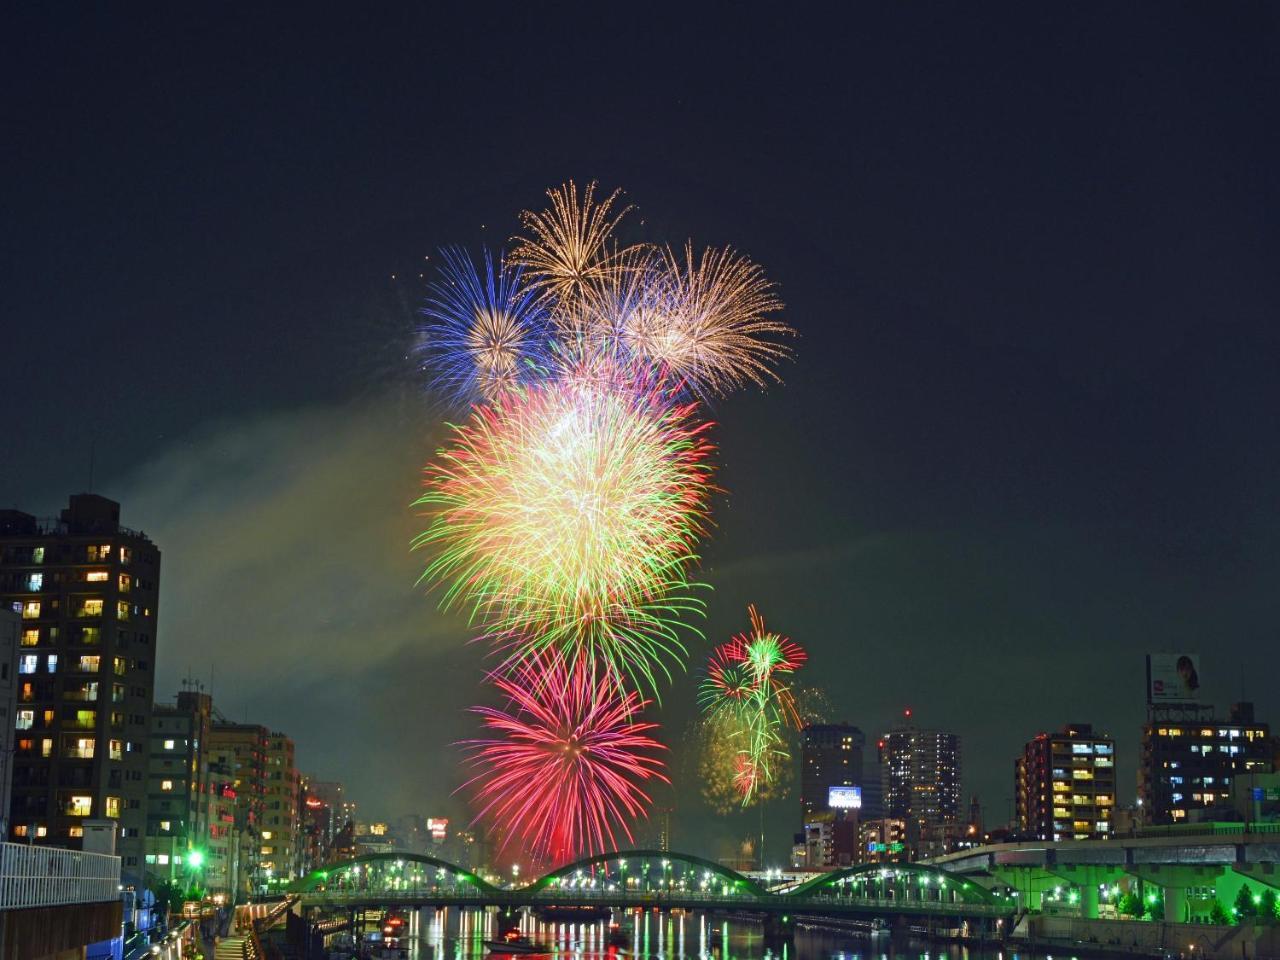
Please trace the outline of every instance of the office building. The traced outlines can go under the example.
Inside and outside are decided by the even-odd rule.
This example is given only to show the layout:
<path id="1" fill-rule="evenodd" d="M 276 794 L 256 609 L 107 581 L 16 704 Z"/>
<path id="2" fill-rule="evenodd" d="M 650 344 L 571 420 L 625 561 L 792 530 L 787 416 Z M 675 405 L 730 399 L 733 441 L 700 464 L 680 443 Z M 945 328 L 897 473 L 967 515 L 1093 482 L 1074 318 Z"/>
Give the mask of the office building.
<path id="1" fill-rule="evenodd" d="M 229 772 L 231 788 L 235 794 L 235 830 L 239 853 L 239 864 L 235 893 L 236 899 L 265 891 L 265 876 L 261 867 L 262 825 L 266 800 L 267 754 L 271 735 L 267 728 L 253 724 L 215 721 L 210 733 L 209 762 Z"/>
<path id="2" fill-rule="evenodd" d="M 863 821 L 859 826 L 859 858 L 861 862 L 881 863 L 906 861 L 908 855 L 906 822 L 900 819 L 888 818 Z"/>
<path id="3" fill-rule="evenodd" d="M 1274 752 L 1268 724 L 1255 721 L 1252 703 L 1233 704 L 1226 719 L 1216 718 L 1212 707 L 1181 705 L 1175 708 L 1153 706 L 1144 729 L 1139 775 L 1139 794 L 1148 824 L 1180 823 L 1210 818 L 1216 808 L 1230 808 L 1232 788 L 1238 778 L 1273 772 Z"/>
<path id="4" fill-rule="evenodd" d="M 958 822 L 963 816 L 961 780 L 961 748 L 959 735 L 939 730 L 916 728 L 909 710 L 904 713 L 904 722 L 886 733 L 879 742 L 879 747 L 884 813 L 887 818 L 906 821 L 913 837 L 918 829 L 930 825 Z"/>
<path id="5" fill-rule="evenodd" d="M 153 705 L 148 753 L 146 827 L 144 845 L 145 874 L 150 878 L 176 882 L 188 888 L 196 884 L 214 890 L 208 883 L 205 863 L 210 832 L 210 807 L 209 748 L 213 717 L 212 698 L 206 693 L 188 688 L 179 692 L 174 703 Z"/>
<path id="6" fill-rule="evenodd" d="M 1041 840 L 1104 839 L 1114 834 L 1113 820 L 1116 800 L 1115 740 L 1103 734 L 1095 734 L 1090 724 L 1068 724 L 1058 733 L 1040 733 L 1026 744 L 1022 756 L 1015 761 L 1014 791 L 1018 832 L 1023 836 Z"/>
<path id="7" fill-rule="evenodd" d="M 17 660 L 22 622 L 19 614 L 6 605 L 0 608 L 0 838 L 8 839 L 9 833 L 7 820 L 12 787 L 15 740 L 15 720 L 17 705 Z"/>
<path id="8" fill-rule="evenodd" d="M 153 695 L 160 552 L 145 535 L 120 525 L 120 505 L 102 496 L 74 494 L 58 519 L 42 520 L 17 510 L 0 510 L 0 601 L 21 616 L 15 752 L 8 835 L 16 840 L 80 848 L 86 818 L 111 818 L 118 823 L 123 882 L 140 883 L 146 822 L 148 736 Z"/>
<path id="9" fill-rule="evenodd" d="M 831 787 L 850 788 L 844 792 L 836 791 L 839 797 L 856 796 L 858 800 L 857 809 L 862 809 L 863 789 L 863 752 L 865 737 L 858 728 L 847 724 L 810 724 L 804 727 L 802 734 L 801 802 L 803 823 L 808 824 L 816 815 L 831 811 Z M 852 800 L 838 800 L 835 810 L 842 811 L 854 809 Z"/>

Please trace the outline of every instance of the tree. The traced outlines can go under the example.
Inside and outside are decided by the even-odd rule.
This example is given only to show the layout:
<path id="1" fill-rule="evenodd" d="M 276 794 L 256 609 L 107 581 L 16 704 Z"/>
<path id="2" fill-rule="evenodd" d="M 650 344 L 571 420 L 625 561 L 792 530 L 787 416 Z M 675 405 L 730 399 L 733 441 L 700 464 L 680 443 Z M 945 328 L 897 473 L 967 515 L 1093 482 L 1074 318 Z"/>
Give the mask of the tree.
<path id="1" fill-rule="evenodd" d="M 1258 904 L 1248 885 L 1244 883 L 1238 892 L 1234 904 L 1234 914 L 1236 922 L 1242 924 L 1255 920 L 1258 914 Z"/>
<path id="2" fill-rule="evenodd" d="M 1125 893 L 1120 896 L 1117 902 L 1117 909 L 1120 915 L 1137 918 L 1142 916 L 1144 911 L 1142 901 L 1136 893 L 1131 891 Z"/>
<path id="3" fill-rule="evenodd" d="M 1146 903 L 1146 915 L 1152 922 L 1161 922 L 1165 918 L 1163 897 L 1158 893 L 1152 893 L 1148 895 Z"/>
<path id="4" fill-rule="evenodd" d="M 1209 919 L 1212 924 L 1219 925 L 1227 925 L 1232 922 L 1221 902 L 1215 899 L 1209 914 Z"/>
<path id="5" fill-rule="evenodd" d="M 1260 909 L 1260 916 L 1267 924 L 1273 924 L 1280 920 L 1280 904 L 1274 889 L 1269 888 L 1263 893 Z"/>

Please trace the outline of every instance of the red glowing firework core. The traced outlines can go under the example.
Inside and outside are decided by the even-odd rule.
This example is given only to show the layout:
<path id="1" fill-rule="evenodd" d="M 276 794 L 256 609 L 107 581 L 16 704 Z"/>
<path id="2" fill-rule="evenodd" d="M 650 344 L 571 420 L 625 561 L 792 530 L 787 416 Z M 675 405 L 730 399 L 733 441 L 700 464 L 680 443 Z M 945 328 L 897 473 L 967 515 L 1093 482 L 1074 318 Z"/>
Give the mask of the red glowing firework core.
<path id="1" fill-rule="evenodd" d="M 615 829 L 630 842 L 629 820 L 643 815 L 650 799 L 638 783 L 652 778 L 668 783 L 655 752 L 665 748 L 647 734 L 657 726 L 635 719 L 647 702 L 633 692 L 621 689 L 612 676 L 581 659 L 570 665 L 561 657 L 551 655 L 518 665 L 509 675 L 493 677 L 493 683 L 508 700 L 506 708 L 474 707 L 492 738 L 469 742 L 473 760 L 482 770 L 466 784 L 476 790 L 480 817 L 507 827 L 504 845 L 516 836 L 538 857 L 559 865 L 577 856 L 618 849 Z"/>

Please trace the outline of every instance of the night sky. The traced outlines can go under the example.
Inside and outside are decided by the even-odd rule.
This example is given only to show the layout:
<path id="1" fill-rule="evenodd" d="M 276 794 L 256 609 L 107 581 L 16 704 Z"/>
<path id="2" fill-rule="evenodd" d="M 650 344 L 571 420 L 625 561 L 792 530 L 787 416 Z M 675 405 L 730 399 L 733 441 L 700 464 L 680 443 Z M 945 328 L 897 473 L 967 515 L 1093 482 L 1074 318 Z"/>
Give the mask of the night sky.
<path id="1" fill-rule="evenodd" d="M 1280 509 L 1276 494 L 1280 460 L 1280 31 L 1274 4 L 843 5 L 839 20 L 811 11 L 596 5 L 550 18 L 535 4 L 507 14 L 457 3 L 330 20 L 313 12 L 174 6 L 124 18 L 103 7 L 9 9 L 0 36 L 6 146 L 0 153 L 1 503 L 49 516 L 92 482 L 164 550 L 157 697 L 170 697 L 188 672 L 210 685 L 220 709 L 291 733 L 305 771 L 345 780 L 370 815 L 461 813 L 456 741 L 468 735 L 484 653 L 416 587 L 410 507 L 442 416 L 406 355 L 430 254 L 449 242 L 503 244 L 545 188 L 571 178 L 623 187 L 638 209 L 629 239 L 732 244 L 767 267 L 800 334 L 782 385 L 715 404 L 723 471 L 702 577 L 714 586 L 706 630 L 716 640 L 744 626 L 748 601 L 810 650 L 809 676 L 871 740 L 903 709 L 964 736 L 966 791 L 980 794 L 990 823 L 1008 816 L 1013 759 L 1027 737 L 1070 721 L 1091 721 L 1118 737 L 1123 803 L 1133 798 L 1147 650 L 1200 651 L 1207 692 L 1222 707 L 1246 693 L 1265 719 L 1280 723 Z M 676 747 L 677 847 L 719 854 L 755 817 L 714 820 L 697 798 L 691 760 Z M 688 676 L 664 694 L 664 737 L 678 746 L 694 713 Z M 797 802 L 770 808 L 771 860 L 781 859 L 799 822 Z"/>

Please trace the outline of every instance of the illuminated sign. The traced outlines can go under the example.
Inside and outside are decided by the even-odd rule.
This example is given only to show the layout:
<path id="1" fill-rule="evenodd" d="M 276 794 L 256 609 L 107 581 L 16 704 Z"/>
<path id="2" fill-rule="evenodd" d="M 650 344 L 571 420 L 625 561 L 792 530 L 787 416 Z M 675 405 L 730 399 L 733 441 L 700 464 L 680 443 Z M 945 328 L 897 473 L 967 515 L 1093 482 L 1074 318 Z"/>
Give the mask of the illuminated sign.
<path id="1" fill-rule="evenodd" d="M 428 818 L 426 821 L 427 828 L 430 833 L 433 840 L 439 842 L 444 841 L 447 837 L 448 818 Z"/>
<path id="2" fill-rule="evenodd" d="M 1195 654 L 1151 654 L 1147 655 L 1148 704 L 1195 704 L 1200 702 L 1199 656 Z"/>
<path id="3" fill-rule="evenodd" d="M 859 786 L 830 786 L 828 792 L 828 808 L 833 809 L 843 810 L 854 809 L 860 809 L 862 805 L 861 790 Z"/>

